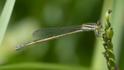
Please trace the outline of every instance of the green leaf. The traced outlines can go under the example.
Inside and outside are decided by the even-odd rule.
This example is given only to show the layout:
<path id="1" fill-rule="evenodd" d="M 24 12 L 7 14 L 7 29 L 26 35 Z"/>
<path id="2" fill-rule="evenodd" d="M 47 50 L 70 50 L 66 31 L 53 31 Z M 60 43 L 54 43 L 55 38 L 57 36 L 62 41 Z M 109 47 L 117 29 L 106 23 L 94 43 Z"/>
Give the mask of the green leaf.
<path id="1" fill-rule="evenodd" d="M 6 2 L 4 8 L 0 17 L 0 46 L 1 46 L 2 41 L 4 37 L 5 33 L 7 29 L 8 24 L 11 16 L 12 12 L 15 2 L 15 0 L 6 0 Z"/>
<path id="2" fill-rule="evenodd" d="M 31 63 L 25 63 L 13 64 L 5 65 L 0 67 L 0 70 L 90 70 L 90 69 L 83 67 L 76 66 L 72 66 L 57 64 L 43 63 L 33 63 L 29 62 Z"/>

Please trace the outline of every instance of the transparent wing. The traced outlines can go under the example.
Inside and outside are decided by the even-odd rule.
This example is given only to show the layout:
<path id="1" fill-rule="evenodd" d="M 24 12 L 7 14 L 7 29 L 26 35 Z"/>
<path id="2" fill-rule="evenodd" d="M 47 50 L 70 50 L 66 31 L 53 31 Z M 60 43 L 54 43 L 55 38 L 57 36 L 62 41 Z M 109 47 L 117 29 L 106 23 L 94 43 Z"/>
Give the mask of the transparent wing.
<path id="1" fill-rule="evenodd" d="M 59 35 L 64 34 L 71 32 L 78 31 L 76 30 L 87 31 L 94 31 L 96 28 L 96 24 L 94 23 L 87 23 L 89 24 L 84 24 L 76 26 L 71 26 L 63 27 L 49 28 L 45 28 L 39 29 L 33 32 L 33 37 L 35 40 L 42 39 L 50 37 Z"/>
<path id="2" fill-rule="evenodd" d="M 60 27 L 52 28 L 54 27 L 49 28 L 45 28 L 39 29 L 33 32 L 33 37 L 35 40 L 40 39 L 42 39 L 50 37 L 59 35 L 64 34 L 70 32 L 77 31 L 75 30 L 80 30 L 81 26 L 81 25 L 77 26 L 73 26 L 65 27 Z"/>

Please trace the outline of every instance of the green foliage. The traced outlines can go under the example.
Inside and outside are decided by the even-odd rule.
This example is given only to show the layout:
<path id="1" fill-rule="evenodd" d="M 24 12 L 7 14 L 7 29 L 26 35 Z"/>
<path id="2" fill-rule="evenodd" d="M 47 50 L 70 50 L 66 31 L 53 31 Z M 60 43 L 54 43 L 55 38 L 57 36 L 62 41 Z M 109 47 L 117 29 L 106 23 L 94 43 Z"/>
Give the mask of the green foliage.
<path id="1" fill-rule="evenodd" d="M 1 15 L 0 18 L 0 46 L 1 48 L 1 44 L 3 40 L 5 34 L 9 21 L 11 15 L 14 7 L 15 1 L 16 0 L 7 0 Z"/>
<path id="2" fill-rule="evenodd" d="M 25 48 L 21 51 L 15 51 L 15 48 L 18 44 L 33 40 L 31 36 L 32 32 L 40 28 L 45 27 L 45 28 L 49 27 L 53 27 L 58 26 L 56 27 L 75 25 L 79 25 L 83 23 L 92 22 L 96 22 L 100 17 L 102 6 L 105 5 L 105 8 L 103 8 L 102 13 L 103 13 L 102 17 L 105 16 L 104 10 L 105 12 L 109 7 L 110 4 L 112 7 L 112 0 L 107 0 L 103 5 L 103 0 L 34 0 L 17 0 L 16 3 L 15 2 L 15 0 L 6 0 L 5 5 L 0 18 L 0 43 L 3 48 L 0 47 L 0 70 L 17 70 L 21 69 L 30 70 L 52 70 L 83 70 L 107 70 L 106 68 L 106 64 L 104 60 L 105 60 L 102 53 L 104 50 L 101 42 L 104 42 L 100 40 L 96 41 L 95 36 L 93 32 L 86 32 L 72 35 L 40 44 L 33 45 L 27 48 Z M 111 51 L 117 54 L 115 56 L 115 59 L 119 60 L 119 53 L 118 48 L 119 48 L 124 45 L 119 42 L 123 43 L 123 30 L 121 30 L 123 25 L 121 24 L 119 25 L 123 19 L 118 18 L 118 13 L 122 15 L 122 9 L 121 11 L 123 5 L 121 1 L 122 0 L 118 0 L 118 1 L 114 3 L 120 3 L 117 5 L 113 5 L 113 13 L 114 17 L 112 17 L 111 28 L 109 24 L 108 26 L 107 24 L 107 30 L 105 30 L 107 34 L 107 38 L 111 39 L 113 37 L 112 43 L 113 41 L 114 50 Z M 123 54 L 121 57 L 121 60 L 120 69 L 124 70 L 123 69 Z M 8 24 L 9 20 L 11 15 L 12 15 L 10 22 L 9 26 Z M 114 33 L 114 37 L 112 31 L 111 31 L 113 27 Z M 11 13 L 14 6 L 13 15 Z M 0 0 L 0 5 L 4 5 L 4 3 L 2 4 Z M 8 29 L 6 34 L 5 35 L 6 29 Z M 0 6 L 1 9 L 4 6 Z M 6 55 L 10 55 L 9 57 Z M 104 20 L 103 19 L 102 24 Z M 115 7 L 117 6 L 118 8 Z M 96 45 L 94 44 L 97 43 Z"/>

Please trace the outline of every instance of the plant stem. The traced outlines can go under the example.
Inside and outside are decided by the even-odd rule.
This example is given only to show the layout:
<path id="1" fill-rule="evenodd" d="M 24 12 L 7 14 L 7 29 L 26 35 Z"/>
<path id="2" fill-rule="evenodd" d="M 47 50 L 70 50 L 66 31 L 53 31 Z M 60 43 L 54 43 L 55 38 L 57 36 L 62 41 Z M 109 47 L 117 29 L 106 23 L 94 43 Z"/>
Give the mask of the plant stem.
<path id="1" fill-rule="evenodd" d="M 110 19 L 111 10 L 108 10 L 106 13 L 106 18 L 105 16 L 106 20 L 106 23 L 102 25 L 104 25 L 104 30 L 102 31 L 104 31 L 102 35 L 103 41 L 104 41 L 103 45 L 105 50 L 105 52 L 103 53 L 107 63 L 108 70 L 115 70 L 115 65 L 116 67 L 115 60 L 115 56 L 113 50 L 112 38 L 113 36 L 113 30 L 111 26 Z"/>

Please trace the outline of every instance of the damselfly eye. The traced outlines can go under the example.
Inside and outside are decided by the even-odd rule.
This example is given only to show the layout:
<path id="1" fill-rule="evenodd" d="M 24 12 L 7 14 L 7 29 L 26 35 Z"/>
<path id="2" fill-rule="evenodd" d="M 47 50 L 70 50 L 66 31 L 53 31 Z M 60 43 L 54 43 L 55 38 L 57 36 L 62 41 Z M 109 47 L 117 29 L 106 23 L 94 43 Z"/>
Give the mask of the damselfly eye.
<path id="1" fill-rule="evenodd" d="M 102 25 L 100 21 L 97 21 L 96 26 L 95 33 L 97 37 L 100 37 L 102 32 Z"/>

